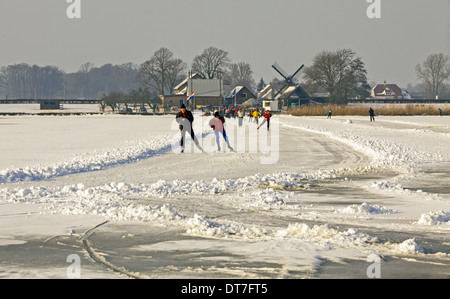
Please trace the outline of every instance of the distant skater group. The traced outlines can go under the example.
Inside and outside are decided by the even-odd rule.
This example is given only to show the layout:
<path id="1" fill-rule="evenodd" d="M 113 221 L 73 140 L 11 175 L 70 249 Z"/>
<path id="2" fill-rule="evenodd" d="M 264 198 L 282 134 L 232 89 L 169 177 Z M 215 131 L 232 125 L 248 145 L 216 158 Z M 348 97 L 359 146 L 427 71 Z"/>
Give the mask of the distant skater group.
<path id="1" fill-rule="evenodd" d="M 180 109 L 180 110 L 176 115 L 176 120 L 179 125 L 181 136 L 180 145 L 182 154 L 185 150 L 185 145 L 186 131 L 189 133 L 197 148 L 203 152 L 203 150 L 199 143 L 198 139 L 195 135 L 193 128 L 194 117 L 191 111 L 188 111 L 185 105 L 183 104 Z M 220 134 L 225 141 L 227 146 L 230 151 L 234 151 L 233 147 L 231 146 L 224 126 L 225 122 L 225 118 L 221 116 L 219 111 L 215 111 L 213 117 L 209 122 L 209 126 L 210 126 L 214 133 L 218 151 L 221 152 L 220 141 Z M 254 120 L 258 126 L 257 127 L 258 131 L 266 122 L 268 132 L 270 129 L 270 121 L 272 117 L 272 113 L 268 110 L 262 116 L 258 109 L 250 111 L 250 121 Z M 239 127 L 243 126 L 242 125 L 244 114 L 242 110 L 239 110 L 237 114 Z M 263 123 L 259 124 L 259 119 L 261 116 L 264 117 Z"/>
<path id="2" fill-rule="evenodd" d="M 193 128 L 193 124 L 194 118 L 192 112 L 187 110 L 186 106 L 183 104 L 176 116 L 176 120 L 179 125 L 179 128 L 181 132 L 181 138 L 180 143 L 181 149 L 181 153 L 183 153 L 185 149 L 186 130 L 189 133 L 197 148 L 203 151 L 198 139 L 195 135 Z M 225 122 L 225 118 L 221 116 L 219 111 L 214 111 L 214 117 L 209 121 L 209 125 L 212 129 L 214 133 L 218 150 L 219 152 L 221 150 L 220 143 L 220 135 L 222 135 L 229 150 L 234 151 L 230 143 L 224 126 Z M 258 131 L 266 122 L 268 132 L 270 129 L 270 121 L 272 117 L 272 113 L 267 109 L 262 116 L 258 109 L 250 111 L 248 115 L 249 117 L 249 122 L 256 122 Z M 239 128 L 243 126 L 244 112 L 240 109 L 236 111 L 235 115 L 238 119 Z M 375 122 L 375 110 L 370 106 L 369 112 L 370 122 Z M 333 110 L 329 109 L 327 119 L 331 119 Z M 439 115 L 443 117 L 443 112 L 441 108 L 439 108 Z M 259 125 L 259 118 L 264 117 L 264 120 Z"/>
<path id="3" fill-rule="evenodd" d="M 375 122 L 375 112 L 371 106 L 369 110 L 370 122 Z M 331 108 L 328 112 L 327 119 L 331 119 L 332 115 L 332 111 Z"/>

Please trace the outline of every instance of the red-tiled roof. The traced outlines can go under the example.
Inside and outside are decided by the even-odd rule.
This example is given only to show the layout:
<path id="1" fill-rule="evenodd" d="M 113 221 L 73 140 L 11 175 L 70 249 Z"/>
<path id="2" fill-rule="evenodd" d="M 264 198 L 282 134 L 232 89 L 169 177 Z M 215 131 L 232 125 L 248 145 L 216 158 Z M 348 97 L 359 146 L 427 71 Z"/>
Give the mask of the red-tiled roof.
<path id="1" fill-rule="evenodd" d="M 402 90 L 395 84 L 379 84 L 375 86 L 373 90 L 373 95 L 376 96 L 395 96 L 402 97 Z M 390 93 L 394 93 L 395 94 L 390 94 Z"/>

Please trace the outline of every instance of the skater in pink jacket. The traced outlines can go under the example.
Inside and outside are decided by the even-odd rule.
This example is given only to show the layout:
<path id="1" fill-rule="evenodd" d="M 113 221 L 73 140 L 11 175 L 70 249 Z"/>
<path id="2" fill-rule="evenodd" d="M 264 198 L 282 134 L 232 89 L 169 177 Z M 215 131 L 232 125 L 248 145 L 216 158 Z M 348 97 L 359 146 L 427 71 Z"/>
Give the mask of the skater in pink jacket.
<path id="1" fill-rule="evenodd" d="M 214 131 L 216 138 L 216 142 L 218 147 L 218 151 L 220 151 L 220 142 L 219 133 L 221 133 L 223 137 L 227 144 L 228 148 L 232 151 L 233 151 L 233 149 L 229 143 L 229 142 L 224 126 L 225 120 L 224 118 L 220 116 L 219 112 L 214 113 L 214 118 L 210 120 L 209 124 L 210 126 Z"/>

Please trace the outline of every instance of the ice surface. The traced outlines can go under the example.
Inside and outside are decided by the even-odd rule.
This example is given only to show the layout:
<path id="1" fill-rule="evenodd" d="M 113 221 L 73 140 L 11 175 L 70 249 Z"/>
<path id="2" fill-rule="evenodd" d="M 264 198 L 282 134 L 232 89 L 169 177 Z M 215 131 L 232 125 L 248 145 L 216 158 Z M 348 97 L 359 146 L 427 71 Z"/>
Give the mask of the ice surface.
<path id="1" fill-rule="evenodd" d="M 203 250 L 220 248 L 232 256 L 241 255 L 246 262 L 279 264 L 282 269 L 263 270 L 275 277 L 288 277 L 293 273 L 307 277 L 319 269 L 324 260 L 341 262 L 345 259 L 364 260 L 369 254 L 390 255 L 421 255 L 448 260 L 448 247 L 441 247 L 435 252 L 422 243 L 421 235 L 426 234 L 437 242 L 442 235 L 448 235 L 450 214 L 449 193 L 422 192 L 438 181 L 426 180 L 428 167 L 436 171 L 447 166 L 450 159 L 450 120 L 445 117 L 380 117 L 375 124 L 362 117 L 334 117 L 331 121 L 325 118 L 280 116 L 280 160 L 274 165 L 260 165 L 260 153 L 230 153 L 222 154 L 194 153 L 182 155 L 173 152 L 170 147 L 179 132 L 171 129 L 172 116 L 154 117 L 99 116 L 35 117 L 0 117 L 1 150 L 0 165 L 4 166 L 0 173 L 0 245 L 23 244 L 31 235 L 50 236 L 88 228 L 107 219 L 113 223 L 158 226 L 163 230 L 171 228 L 181 229 L 189 240 L 164 242 L 140 246 L 141 250 L 170 252 L 178 246 Z M 249 269 L 239 268 L 238 277 L 259 277 Z M 405 188 L 413 181 L 417 189 Z M 222 273 L 232 273 L 229 265 Z M 235 125 L 231 119 L 226 126 Z"/>

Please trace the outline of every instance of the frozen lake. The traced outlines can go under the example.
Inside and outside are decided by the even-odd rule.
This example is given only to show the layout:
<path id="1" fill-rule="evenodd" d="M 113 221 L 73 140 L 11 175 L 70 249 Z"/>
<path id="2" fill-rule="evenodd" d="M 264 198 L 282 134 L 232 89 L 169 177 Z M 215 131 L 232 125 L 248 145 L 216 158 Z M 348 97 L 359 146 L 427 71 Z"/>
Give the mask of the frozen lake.
<path id="1" fill-rule="evenodd" d="M 178 127 L 170 116 L 140 116 L 97 115 L 93 116 L 30 116 L 0 117 L 0 278 L 67 278 L 67 257 L 72 254 L 80 255 L 82 278 L 114 278 L 118 277 L 173 278 L 367 278 L 367 270 L 373 263 L 372 258 L 379 258 L 381 278 L 450 278 L 450 117 L 379 117 L 375 123 L 370 123 L 368 117 L 335 117 L 331 118 L 276 116 L 267 137 L 264 125 L 260 131 L 245 118 L 242 132 L 237 122 L 227 119 L 226 128 L 235 152 L 216 152 L 213 138 L 207 125 L 209 118 L 196 117 L 195 133 L 202 138 L 203 153 L 190 146 L 185 154 L 179 154 Z"/>

